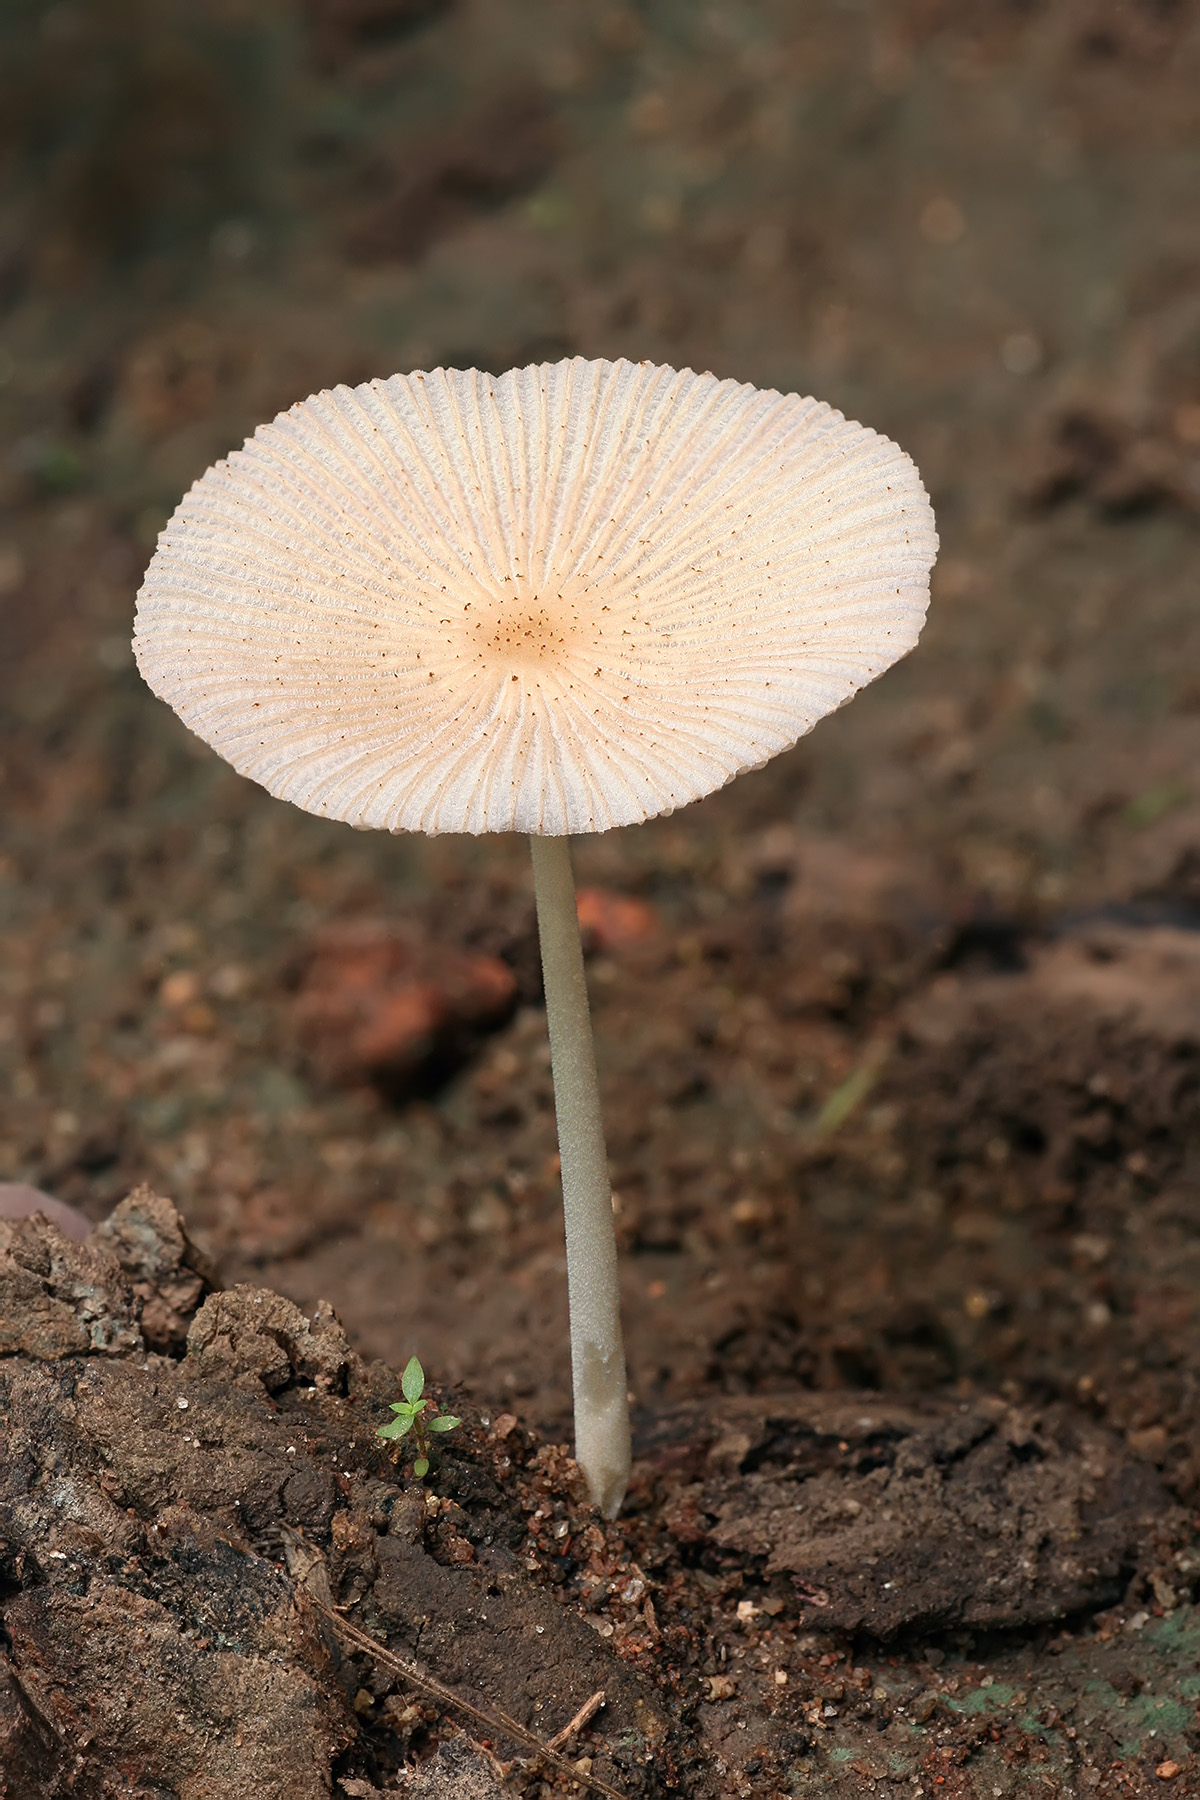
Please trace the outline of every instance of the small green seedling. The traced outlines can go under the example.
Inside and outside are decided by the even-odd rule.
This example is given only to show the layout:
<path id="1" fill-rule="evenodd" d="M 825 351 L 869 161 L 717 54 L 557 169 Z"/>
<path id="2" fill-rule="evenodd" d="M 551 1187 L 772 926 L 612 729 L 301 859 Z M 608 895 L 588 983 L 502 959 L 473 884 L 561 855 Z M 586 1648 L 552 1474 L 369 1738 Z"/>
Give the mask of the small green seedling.
<path id="1" fill-rule="evenodd" d="M 429 1401 L 423 1398 L 425 1379 L 422 1366 L 415 1355 L 409 1361 L 401 1377 L 402 1401 L 390 1403 L 392 1412 L 397 1415 L 391 1422 L 377 1429 L 377 1435 L 384 1440 L 399 1440 L 412 1432 L 417 1452 L 413 1465 L 413 1475 L 420 1480 L 429 1472 L 430 1433 L 444 1434 L 462 1425 L 462 1419 L 452 1415 L 425 1416 Z"/>

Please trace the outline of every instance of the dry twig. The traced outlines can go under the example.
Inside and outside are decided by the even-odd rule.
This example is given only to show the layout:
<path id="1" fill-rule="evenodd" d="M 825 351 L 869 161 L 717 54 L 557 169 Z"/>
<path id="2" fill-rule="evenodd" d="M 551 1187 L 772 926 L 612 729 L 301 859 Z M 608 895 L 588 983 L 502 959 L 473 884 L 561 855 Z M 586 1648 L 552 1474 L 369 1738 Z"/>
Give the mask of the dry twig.
<path id="1" fill-rule="evenodd" d="M 512 1740 L 560 1774 L 608 1800 L 624 1800 L 620 1792 L 559 1754 L 554 1745 L 564 1742 L 591 1718 L 605 1699 L 602 1691 L 590 1699 L 565 1729 L 548 1743 L 504 1712 L 478 1707 L 389 1649 L 310 1595 L 310 1604 L 330 1623 L 343 1645 L 372 1658 L 379 1665 L 400 1676 L 427 1697 Z"/>
<path id="2" fill-rule="evenodd" d="M 572 1737 L 586 1725 L 606 1702 L 605 1690 L 599 1690 L 586 1701 L 564 1728 L 547 1740 L 547 1747 L 553 1751 L 559 1751 L 565 1748 Z"/>

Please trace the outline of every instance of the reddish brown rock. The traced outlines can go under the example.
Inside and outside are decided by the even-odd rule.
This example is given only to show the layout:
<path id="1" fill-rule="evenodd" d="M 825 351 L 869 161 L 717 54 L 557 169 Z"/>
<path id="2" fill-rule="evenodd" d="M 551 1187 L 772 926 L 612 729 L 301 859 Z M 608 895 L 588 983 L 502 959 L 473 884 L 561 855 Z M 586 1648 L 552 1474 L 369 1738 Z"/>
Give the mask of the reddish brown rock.
<path id="1" fill-rule="evenodd" d="M 585 887 L 577 891 L 577 907 L 579 922 L 586 946 L 590 949 L 606 952 L 618 951 L 653 937 L 658 929 L 658 920 L 653 908 L 644 900 L 602 888 Z"/>
<path id="2" fill-rule="evenodd" d="M 515 1003 L 518 987 L 512 970 L 497 957 L 420 940 L 414 933 L 376 921 L 364 921 L 323 931 L 315 941 L 302 975 L 296 1015 L 299 1035 L 314 1073 L 325 1082 L 338 1085 L 372 1081 L 388 1089 L 404 1089 L 425 1069 L 453 1066 L 466 1057 L 477 1037 L 507 1020 Z"/>

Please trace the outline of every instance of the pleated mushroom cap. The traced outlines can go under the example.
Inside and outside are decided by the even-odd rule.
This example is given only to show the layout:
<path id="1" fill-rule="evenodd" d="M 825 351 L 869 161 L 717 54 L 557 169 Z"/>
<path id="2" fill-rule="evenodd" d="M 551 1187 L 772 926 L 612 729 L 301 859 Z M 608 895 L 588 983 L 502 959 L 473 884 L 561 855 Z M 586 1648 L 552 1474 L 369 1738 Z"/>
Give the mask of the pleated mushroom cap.
<path id="1" fill-rule="evenodd" d="M 355 826 L 433 832 L 587 833 L 642 820 L 691 802 L 785 749 L 913 646 L 924 618 L 937 542 L 930 505 L 912 461 L 891 442 L 815 401 L 664 366 L 576 359 L 492 375 L 443 369 L 319 393 L 267 424 L 193 485 L 162 534 L 139 595 L 134 645 L 141 674 L 197 735 L 276 796 Z"/>

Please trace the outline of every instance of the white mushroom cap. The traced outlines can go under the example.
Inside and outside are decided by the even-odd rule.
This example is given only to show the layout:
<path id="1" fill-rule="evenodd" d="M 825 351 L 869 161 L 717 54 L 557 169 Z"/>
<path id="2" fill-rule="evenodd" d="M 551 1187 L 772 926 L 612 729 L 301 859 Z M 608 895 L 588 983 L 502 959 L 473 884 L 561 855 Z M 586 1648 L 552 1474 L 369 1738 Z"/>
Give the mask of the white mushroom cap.
<path id="1" fill-rule="evenodd" d="M 441 369 L 320 393 L 283 413 L 195 483 L 162 534 L 139 596 L 134 648 L 144 679 L 204 741 L 278 797 L 357 826 L 432 832 L 513 830 L 552 835 L 603 830 L 672 811 L 781 752 L 916 643 L 937 543 L 931 508 L 913 463 L 893 443 L 816 401 L 662 366 L 576 359 L 494 375 Z"/>

